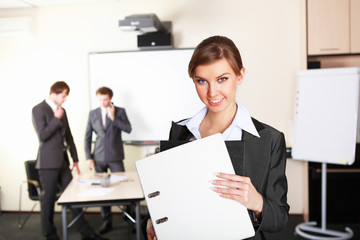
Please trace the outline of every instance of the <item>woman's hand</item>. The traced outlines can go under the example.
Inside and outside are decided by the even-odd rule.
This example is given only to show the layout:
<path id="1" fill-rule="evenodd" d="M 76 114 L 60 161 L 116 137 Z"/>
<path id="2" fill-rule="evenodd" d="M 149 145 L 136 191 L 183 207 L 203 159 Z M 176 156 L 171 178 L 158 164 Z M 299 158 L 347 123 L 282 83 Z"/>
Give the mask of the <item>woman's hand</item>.
<path id="1" fill-rule="evenodd" d="M 147 233 L 147 239 L 150 240 L 157 240 L 157 239 L 153 225 L 151 220 L 150 217 L 147 221 L 146 231 Z"/>
<path id="2" fill-rule="evenodd" d="M 263 199 L 261 195 L 257 191 L 251 182 L 250 178 L 232 174 L 218 173 L 217 172 L 216 176 L 221 179 L 214 180 L 210 183 L 214 184 L 213 191 L 217 192 L 221 197 L 234 200 L 239 202 L 243 204 L 248 210 L 253 210 L 258 217 L 260 217 L 263 207 Z"/>

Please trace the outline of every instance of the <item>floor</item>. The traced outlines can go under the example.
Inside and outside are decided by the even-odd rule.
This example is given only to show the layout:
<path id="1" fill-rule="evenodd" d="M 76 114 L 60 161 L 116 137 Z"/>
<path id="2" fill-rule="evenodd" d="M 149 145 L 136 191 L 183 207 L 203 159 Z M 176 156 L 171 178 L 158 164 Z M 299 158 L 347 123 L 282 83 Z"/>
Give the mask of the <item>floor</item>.
<path id="1" fill-rule="evenodd" d="M 31 215 L 24 227 L 20 230 L 18 227 L 18 213 L 6 213 L 2 212 L 0 215 L 0 240 L 15 240 L 19 239 L 34 240 L 42 240 L 41 231 L 40 216 L 38 213 Z M 130 221 L 125 221 L 123 215 L 119 214 L 115 214 L 113 220 L 113 230 L 103 236 L 109 239 L 126 240 L 136 240 L 136 235 L 134 229 L 134 224 Z M 302 240 L 306 239 L 295 234 L 295 228 L 298 224 L 303 222 L 303 218 L 299 216 L 290 216 L 287 226 L 284 230 L 278 233 L 267 233 L 266 236 L 268 240 Z M 328 224 L 327 228 L 332 230 L 343 231 L 347 225 L 349 227 L 354 231 L 354 236 L 352 240 L 360 239 L 360 223 L 354 223 L 350 224 L 338 224 L 334 225 Z M 85 217 L 96 230 L 101 226 L 101 218 L 99 213 L 85 213 Z M 76 231 L 75 227 L 69 228 L 68 240 L 77 240 L 81 239 L 80 234 Z M 57 213 L 54 220 L 58 230 L 59 236 L 62 237 L 61 230 L 61 214 Z M 24 219 L 24 214 L 22 219 Z"/>
<path id="2" fill-rule="evenodd" d="M 41 227 L 40 214 L 36 213 L 31 215 L 28 220 L 25 224 L 22 229 L 18 229 L 18 213 L 5 213 L 3 212 L 0 216 L 0 240 L 15 240 L 19 239 L 34 240 L 40 240 L 44 239 L 41 234 Z M 132 222 L 128 220 L 126 222 L 122 214 L 114 214 L 113 219 L 113 230 L 103 235 L 105 237 L 109 239 L 128 240 L 136 240 L 135 226 Z M 102 223 L 100 213 L 85 213 L 85 218 L 95 230 L 97 232 Z M 68 229 L 68 240 L 81 240 L 81 235 L 77 231 L 75 226 Z M 54 222 L 57 228 L 58 235 L 62 240 L 62 230 L 61 215 L 60 213 L 56 213 L 54 218 Z M 22 219 L 25 219 L 26 215 L 22 215 Z M 68 217 L 68 224 L 70 221 Z"/>

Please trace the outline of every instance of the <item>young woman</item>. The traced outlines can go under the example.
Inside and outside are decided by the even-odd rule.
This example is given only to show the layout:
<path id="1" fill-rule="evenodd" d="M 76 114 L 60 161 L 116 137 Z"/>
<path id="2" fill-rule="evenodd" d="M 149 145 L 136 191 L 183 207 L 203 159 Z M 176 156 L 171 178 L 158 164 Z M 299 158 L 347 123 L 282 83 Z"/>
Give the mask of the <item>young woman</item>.
<path id="1" fill-rule="evenodd" d="M 287 203 L 287 180 L 285 175 L 286 159 L 286 149 L 284 135 L 277 130 L 252 118 L 246 108 L 236 101 L 236 90 L 243 80 L 245 71 L 239 51 L 231 39 L 221 36 L 213 36 L 204 40 L 197 46 L 189 63 L 188 72 L 193 81 L 199 97 L 206 106 L 194 116 L 185 120 L 172 124 L 170 132 L 170 140 L 186 140 L 190 141 L 206 137 L 220 132 L 226 141 L 238 141 L 229 152 L 236 174 L 217 173 L 218 180 L 212 182 L 214 191 L 224 198 L 242 203 L 247 208 L 256 233 L 252 239 L 265 239 L 263 232 L 274 232 L 279 231 L 287 224 L 289 207 Z M 147 239 L 154 239 L 155 233 L 150 218 L 147 222 Z"/>

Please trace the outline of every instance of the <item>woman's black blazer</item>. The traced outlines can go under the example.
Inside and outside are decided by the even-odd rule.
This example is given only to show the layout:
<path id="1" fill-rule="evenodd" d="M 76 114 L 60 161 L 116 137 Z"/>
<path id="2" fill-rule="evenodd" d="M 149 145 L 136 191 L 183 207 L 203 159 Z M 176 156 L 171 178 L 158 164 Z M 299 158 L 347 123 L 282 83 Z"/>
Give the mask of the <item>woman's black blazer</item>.
<path id="1" fill-rule="evenodd" d="M 242 133 L 242 140 L 232 145 L 230 150 L 228 144 L 229 154 L 232 160 L 234 168 L 236 174 L 249 177 L 252 183 L 263 198 L 264 203 L 263 206 L 262 217 L 260 221 L 255 218 L 253 212 L 249 211 L 256 233 L 252 239 L 265 239 L 263 232 L 278 232 L 284 228 L 288 220 L 289 205 L 287 203 L 287 180 L 285 175 L 286 161 L 286 148 L 284 134 L 273 128 L 252 118 L 252 120 L 260 136 L 260 139 L 243 130 Z M 174 140 L 189 141 L 192 136 L 191 132 L 186 127 L 173 122 L 170 132 L 169 140 Z"/>

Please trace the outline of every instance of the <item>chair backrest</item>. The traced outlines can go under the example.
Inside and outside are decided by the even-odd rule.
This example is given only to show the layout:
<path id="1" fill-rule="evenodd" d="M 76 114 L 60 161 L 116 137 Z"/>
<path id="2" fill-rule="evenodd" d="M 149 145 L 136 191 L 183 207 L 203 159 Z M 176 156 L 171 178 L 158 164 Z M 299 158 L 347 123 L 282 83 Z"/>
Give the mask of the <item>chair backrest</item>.
<path id="1" fill-rule="evenodd" d="M 25 161 L 25 167 L 27 178 L 27 180 L 34 180 L 38 182 L 40 182 L 39 179 L 38 171 L 35 167 L 36 163 L 36 160 L 27 160 L 29 161 Z M 37 188 L 32 184 L 28 182 L 28 184 L 27 182 L 28 188 L 29 198 L 33 200 L 39 200 L 39 196 Z"/>

